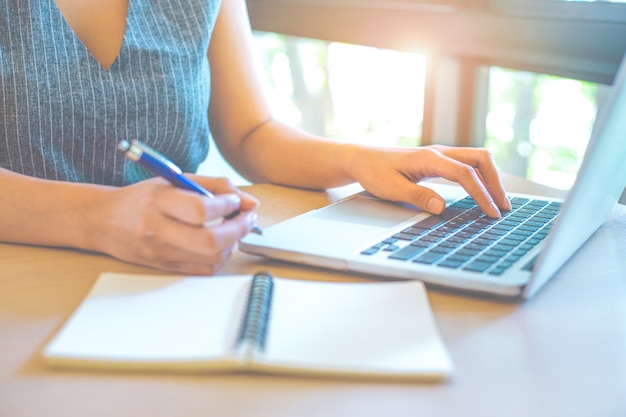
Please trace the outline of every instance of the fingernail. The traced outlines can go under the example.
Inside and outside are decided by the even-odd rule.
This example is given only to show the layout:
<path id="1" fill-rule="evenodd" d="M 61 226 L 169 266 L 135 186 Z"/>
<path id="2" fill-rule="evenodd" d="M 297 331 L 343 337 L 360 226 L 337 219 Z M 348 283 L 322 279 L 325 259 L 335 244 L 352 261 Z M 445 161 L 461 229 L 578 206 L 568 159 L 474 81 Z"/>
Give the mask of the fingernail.
<path id="1" fill-rule="evenodd" d="M 495 217 L 499 218 L 500 216 L 501 218 L 501 213 L 499 208 L 498 208 L 494 202 L 491 202 L 490 204 L 491 210 Z"/>
<path id="2" fill-rule="evenodd" d="M 227 196 L 230 201 L 234 206 L 239 207 L 241 203 L 241 198 L 236 194 L 231 194 Z"/>
<path id="3" fill-rule="evenodd" d="M 444 210 L 445 206 L 444 202 L 437 198 L 433 197 L 429 201 L 427 205 L 427 210 L 432 213 L 438 214 L 442 212 Z"/>

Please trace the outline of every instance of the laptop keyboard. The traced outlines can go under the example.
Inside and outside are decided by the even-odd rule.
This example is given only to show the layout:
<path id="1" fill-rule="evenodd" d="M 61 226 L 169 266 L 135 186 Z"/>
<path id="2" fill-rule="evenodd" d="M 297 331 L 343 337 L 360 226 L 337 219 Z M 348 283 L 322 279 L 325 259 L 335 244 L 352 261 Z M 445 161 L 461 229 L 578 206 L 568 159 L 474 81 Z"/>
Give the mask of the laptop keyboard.
<path id="1" fill-rule="evenodd" d="M 488 274 L 497 276 L 502 274 L 516 262 L 543 240 L 548 234 L 561 207 L 561 203 L 542 200 L 517 197 L 511 199 L 512 210 L 503 213 L 500 219 L 489 218 L 479 209 L 471 196 L 451 204 L 440 216 L 431 216 L 417 223 L 365 250 L 361 254 L 371 256 L 380 252 L 385 252 L 390 260 L 436 265 L 447 268 Z M 524 265 L 523 269 L 532 270 L 534 259 Z"/>

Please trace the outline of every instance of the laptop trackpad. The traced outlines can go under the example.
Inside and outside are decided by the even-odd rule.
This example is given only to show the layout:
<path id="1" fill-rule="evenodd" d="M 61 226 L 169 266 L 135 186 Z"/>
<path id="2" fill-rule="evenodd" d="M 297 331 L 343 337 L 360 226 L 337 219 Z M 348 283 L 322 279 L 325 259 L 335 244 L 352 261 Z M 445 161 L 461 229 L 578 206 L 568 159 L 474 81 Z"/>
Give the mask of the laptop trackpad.
<path id="1" fill-rule="evenodd" d="M 318 218 L 343 222 L 348 222 L 386 228 L 391 227 L 408 220 L 417 215 L 423 212 L 418 209 L 412 209 L 402 205 L 362 196 L 349 199 L 316 211 L 311 216 Z"/>

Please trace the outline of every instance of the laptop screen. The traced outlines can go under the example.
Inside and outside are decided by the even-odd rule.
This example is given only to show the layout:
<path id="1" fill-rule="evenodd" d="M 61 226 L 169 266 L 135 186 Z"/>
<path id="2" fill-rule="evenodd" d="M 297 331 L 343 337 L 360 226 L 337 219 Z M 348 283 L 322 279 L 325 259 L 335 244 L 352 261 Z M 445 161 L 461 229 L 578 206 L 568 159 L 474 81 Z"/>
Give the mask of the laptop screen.
<path id="1" fill-rule="evenodd" d="M 531 298 L 575 252 L 604 222 L 626 187 L 626 100 L 626 58 L 625 56 L 616 75 L 609 97 L 599 110 L 588 147 L 579 173 L 546 244 L 545 248 L 536 265 L 533 277 L 523 294 L 527 298 Z"/>

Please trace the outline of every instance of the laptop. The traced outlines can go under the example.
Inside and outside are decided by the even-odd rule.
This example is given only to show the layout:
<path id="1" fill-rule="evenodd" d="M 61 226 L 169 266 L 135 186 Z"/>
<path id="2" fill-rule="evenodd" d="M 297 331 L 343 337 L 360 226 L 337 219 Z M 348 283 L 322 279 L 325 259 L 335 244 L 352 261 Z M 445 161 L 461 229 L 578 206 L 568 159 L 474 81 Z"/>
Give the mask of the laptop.
<path id="1" fill-rule="evenodd" d="M 365 192 L 359 192 L 325 207 L 305 213 L 264 229 L 263 236 L 250 234 L 240 241 L 239 247 L 244 252 L 297 263 L 367 274 L 380 278 L 417 279 L 429 285 L 507 299 L 527 299 L 533 297 L 604 222 L 626 186 L 626 56 L 617 73 L 609 96 L 598 112 L 588 147 L 574 185 L 564 200 L 521 194 L 508 194 L 513 208 L 499 219 L 490 219 L 481 212 L 459 185 L 425 183 L 446 198 L 447 208 L 441 215 L 435 216 L 408 205 L 381 200 Z"/>

